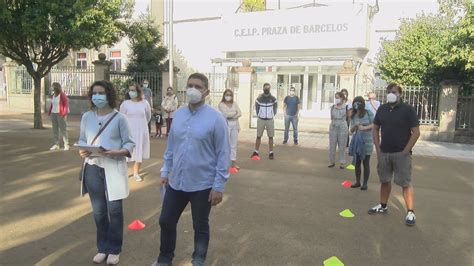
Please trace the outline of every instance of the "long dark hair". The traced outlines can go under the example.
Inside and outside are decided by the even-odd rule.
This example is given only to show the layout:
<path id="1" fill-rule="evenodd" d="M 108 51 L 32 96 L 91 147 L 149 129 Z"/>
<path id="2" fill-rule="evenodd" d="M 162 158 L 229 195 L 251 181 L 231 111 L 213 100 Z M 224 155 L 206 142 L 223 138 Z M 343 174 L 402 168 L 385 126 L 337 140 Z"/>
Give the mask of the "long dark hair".
<path id="1" fill-rule="evenodd" d="M 232 97 L 231 103 L 235 102 L 234 101 L 234 94 L 232 90 L 228 89 L 226 89 L 223 94 L 221 102 L 226 102 L 225 99 L 225 97 L 226 93 L 230 92 Z"/>
<path id="2" fill-rule="evenodd" d="M 129 84 L 128 87 L 132 87 L 132 86 L 136 88 L 137 94 L 137 98 L 140 98 L 138 99 L 142 100 L 143 91 L 141 87 L 138 83 L 134 82 L 133 82 Z M 129 93 L 128 94 L 129 90 L 130 89 L 127 89 L 127 93 L 125 95 L 125 99 L 129 100 L 131 99 Z"/>
<path id="3" fill-rule="evenodd" d="M 92 97 L 93 89 L 96 86 L 100 86 L 104 88 L 106 93 L 106 97 L 108 102 L 108 104 L 112 109 L 116 108 L 117 104 L 117 94 L 116 90 L 111 82 L 104 80 L 100 80 L 102 81 L 95 81 L 90 87 L 88 93 L 88 98 L 90 103 L 91 109 L 96 107 L 92 101 Z"/>
<path id="4" fill-rule="evenodd" d="M 360 118 L 364 117 L 367 112 L 365 109 L 365 100 L 362 96 L 358 96 L 354 98 L 352 105 L 353 108 L 352 109 L 351 119 L 356 115 L 359 110 L 359 116 Z M 360 104 L 360 106 L 357 111 L 354 107 L 355 102 Z"/>

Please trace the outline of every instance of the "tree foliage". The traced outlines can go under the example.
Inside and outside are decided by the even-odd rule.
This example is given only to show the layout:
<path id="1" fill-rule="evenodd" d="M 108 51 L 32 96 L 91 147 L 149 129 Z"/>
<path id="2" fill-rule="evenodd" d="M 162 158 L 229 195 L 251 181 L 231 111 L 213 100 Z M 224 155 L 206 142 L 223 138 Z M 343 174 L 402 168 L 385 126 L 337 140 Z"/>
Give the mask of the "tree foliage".
<path id="1" fill-rule="evenodd" d="M 394 40 L 390 41 L 384 41 L 378 57 L 378 62 L 377 66 L 381 72 L 383 78 L 388 81 L 393 81 L 409 85 L 434 85 L 445 79 L 456 80 L 469 86 L 473 83 L 474 69 L 474 56 L 473 51 L 474 39 L 473 6 L 471 2 L 458 0 L 442 0 L 439 13 L 435 15 L 421 15 L 414 19 L 403 20 Z"/>
<path id="2" fill-rule="evenodd" d="M 138 72 L 157 71 L 161 71 L 163 67 L 162 62 L 167 55 L 167 49 L 160 45 L 161 39 L 161 35 L 158 28 L 154 24 L 150 14 L 144 14 L 140 19 L 131 23 L 127 28 L 127 34 L 130 41 L 131 50 L 131 54 L 127 69 L 128 72 Z"/>
<path id="3" fill-rule="evenodd" d="M 35 117 L 34 128 L 42 128 L 40 91 L 42 78 L 48 74 L 52 67 L 67 57 L 69 51 L 85 48 L 98 48 L 103 45 L 112 45 L 120 39 L 125 26 L 125 19 L 130 16 L 133 5 L 129 0 L 2 0 L 0 4 L 0 53 L 10 58 L 19 64 L 23 65 L 34 80 L 34 109 Z"/>
<path id="4" fill-rule="evenodd" d="M 266 4 L 265 0 L 243 0 L 242 3 L 241 8 L 242 12 L 251 12 L 262 11 L 266 9 Z"/>

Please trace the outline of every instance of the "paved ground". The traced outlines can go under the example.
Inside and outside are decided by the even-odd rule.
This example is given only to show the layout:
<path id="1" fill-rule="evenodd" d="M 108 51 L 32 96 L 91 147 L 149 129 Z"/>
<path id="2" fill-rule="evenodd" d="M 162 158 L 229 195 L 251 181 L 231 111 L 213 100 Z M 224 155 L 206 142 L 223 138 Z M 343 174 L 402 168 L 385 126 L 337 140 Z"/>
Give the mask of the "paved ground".
<path id="1" fill-rule="evenodd" d="M 224 203 L 211 211 L 211 241 L 208 259 L 208 265 L 321 265 L 326 258 L 336 255 L 347 265 L 474 265 L 473 219 L 473 162 L 418 156 L 414 158 L 414 183 L 416 190 L 416 211 L 418 222 L 417 227 L 409 228 L 403 224 L 405 210 L 399 189 L 395 189 L 389 204 L 390 211 L 388 215 L 372 217 L 366 214 L 368 208 L 378 202 L 377 177 L 373 171 L 367 192 L 344 188 L 340 185 L 343 180 L 352 179 L 353 171 L 326 168 L 327 151 L 302 145 L 297 147 L 276 145 L 276 160 L 270 161 L 265 158 L 266 146 L 262 147 L 262 161 L 254 162 L 248 158 L 253 145 L 244 141 L 239 146 L 241 173 L 232 176 L 227 185 Z M 0 116 L 0 147 L 2 151 L 0 163 L 0 265 L 89 265 L 95 250 L 95 231 L 88 197 L 79 198 L 79 184 L 77 177 L 80 161 L 76 151 L 49 152 L 51 130 L 31 130 L 31 124 L 24 115 L 4 114 Z M 141 183 L 130 182 L 132 192 L 124 206 L 126 224 L 138 218 L 147 224 L 146 230 L 137 232 L 126 231 L 124 249 L 121 258 L 121 265 L 149 265 L 158 252 L 159 227 L 157 221 L 160 210 L 160 200 L 158 192 L 158 176 L 166 141 L 154 139 L 152 143 L 152 158 L 145 163 L 145 181 Z M 193 249 L 193 235 L 190 212 L 187 208 L 180 221 L 176 259 L 176 265 L 187 265 Z M 348 207 L 357 215 L 351 219 L 342 218 L 337 214 Z M 77 139 L 77 128 L 71 123 L 71 139 Z M 244 133 L 242 139 L 251 139 L 251 133 Z M 375 159 L 371 166 L 375 170 Z"/>

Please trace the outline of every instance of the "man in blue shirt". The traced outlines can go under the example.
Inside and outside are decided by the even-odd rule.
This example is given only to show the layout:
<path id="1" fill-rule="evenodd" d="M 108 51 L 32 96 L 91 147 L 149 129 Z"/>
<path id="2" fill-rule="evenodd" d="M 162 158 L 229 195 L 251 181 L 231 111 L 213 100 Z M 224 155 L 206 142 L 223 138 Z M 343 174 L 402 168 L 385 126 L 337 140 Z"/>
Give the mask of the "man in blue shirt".
<path id="1" fill-rule="evenodd" d="M 284 138 L 283 144 L 286 144 L 288 142 L 289 134 L 289 127 L 291 122 L 293 129 L 293 134 L 294 144 L 297 145 L 298 143 L 298 118 L 300 107 L 300 101 L 299 97 L 295 95 L 295 88 L 291 86 L 289 95 L 285 97 L 284 102 L 285 125 Z"/>
<path id="2" fill-rule="evenodd" d="M 164 155 L 164 164 L 161 170 L 161 185 L 167 185 L 160 218 L 161 236 L 160 254 L 154 265 L 171 265 L 176 245 L 176 227 L 181 214 L 190 201 L 191 207 L 194 231 L 194 243 L 195 247 L 192 261 L 193 265 L 203 265 L 207 254 L 209 239 L 209 216 L 211 208 L 222 201 L 225 184 L 229 176 L 230 152 L 230 145 L 226 120 L 222 114 L 205 103 L 205 99 L 209 94 L 207 77 L 200 73 L 196 73 L 189 76 L 187 83 L 187 98 L 189 102 L 188 107 L 181 108 L 176 112 L 168 139 L 167 149 Z"/>

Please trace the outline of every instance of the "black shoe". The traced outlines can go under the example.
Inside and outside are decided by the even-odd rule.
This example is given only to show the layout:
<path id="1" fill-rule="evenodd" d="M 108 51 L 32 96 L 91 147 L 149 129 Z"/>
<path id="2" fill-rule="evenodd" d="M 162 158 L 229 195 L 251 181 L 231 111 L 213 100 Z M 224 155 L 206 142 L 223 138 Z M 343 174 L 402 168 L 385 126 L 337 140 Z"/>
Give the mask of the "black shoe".
<path id="1" fill-rule="evenodd" d="M 352 186 L 351 184 L 351 188 L 356 188 L 361 187 L 361 186 L 360 182 L 358 182 L 354 183 Z"/>
<path id="2" fill-rule="evenodd" d="M 274 159 L 274 153 L 273 152 L 269 154 L 269 159 L 272 160 Z"/>
<path id="3" fill-rule="evenodd" d="M 298 141 L 296 139 L 294 142 L 295 145 L 298 145 Z"/>
<path id="4" fill-rule="evenodd" d="M 335 164 L 332 164 L 328 166 L 328 168 L 332 168 L 335 167 Z"/>
<path id="5" fill-rule="evenodd" d="M 253 155 L 252 153 L 251 158 L 253 158 L 255 156 L 259 156 L 259 153 L 255 152 L 253 152 Z"/>
<path id="6" fill-rule="evenodd" d="M 283 144 L 287 144 L 287 141 L 283 141 Z"/>
<path id="7" fill-rule="evenodd" d="M 362 185 L 360 189 L 363 190 L 367 190 L 368 188 L 367 184 L 363 184 L 365 185 Z"/>
<path id="8" fill-rule="evenodd" d="M 338 168 L 343 169 L 344 169 L 346 168 L 342 165 Z"/>

